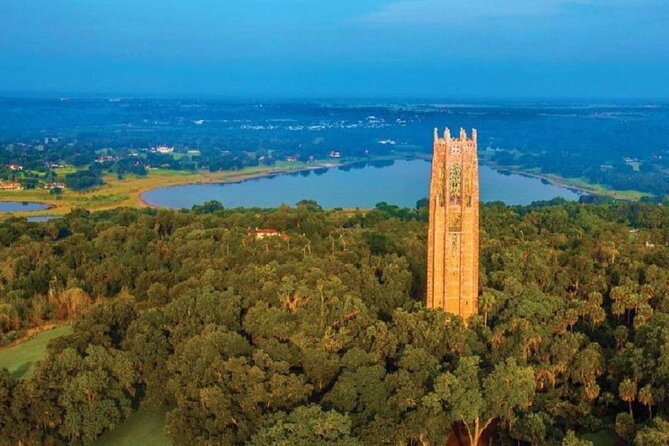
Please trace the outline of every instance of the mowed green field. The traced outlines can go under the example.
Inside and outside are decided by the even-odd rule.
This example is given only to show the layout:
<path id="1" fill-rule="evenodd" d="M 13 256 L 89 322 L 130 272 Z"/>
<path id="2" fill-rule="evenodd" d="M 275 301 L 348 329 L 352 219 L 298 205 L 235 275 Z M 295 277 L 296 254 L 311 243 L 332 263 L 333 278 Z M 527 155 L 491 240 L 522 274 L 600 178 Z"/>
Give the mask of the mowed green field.
<path id="1" fill-rule="evenodd" d="M 606 429 L 596 433 L 592 433 L 580 435 L 579 438 L 593 442 L 593 446 L 616 446 L 617 442 L 617 438 L 612 426 L 610 429 Z"/>
<path id="2" fill-rule="evenodd" d="M 140 407 L 137 411 L 113 430 L 106 433 L 96 442 L 96 446 L 132 446 L 136 445 L 147 446 L 166 446 L 172 444 L 163 433 L 167 408 Z"/>
<path id="3" fill-rule="evenodd" d="M 23 379 L 29 378 L 32 375 L 36 361 L 42 359 L 46 351 L 47 344 L 54 338 L 71 333 L 72 329 L 70 325 L 66 325 L 39 333 L 30 339 L 17 345 L 0 349 L 0 368 L 7 368 L 14 378 Z"/>

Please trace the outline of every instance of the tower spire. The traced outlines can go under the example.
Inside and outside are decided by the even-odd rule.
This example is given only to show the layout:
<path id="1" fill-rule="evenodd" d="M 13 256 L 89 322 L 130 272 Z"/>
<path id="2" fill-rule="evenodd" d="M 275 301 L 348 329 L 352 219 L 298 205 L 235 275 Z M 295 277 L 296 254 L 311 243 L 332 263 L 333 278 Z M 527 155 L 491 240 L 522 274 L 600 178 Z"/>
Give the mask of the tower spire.
<path id="1" fill-rule="evenodd" d="M 443 142 L 436 136 L 435 141 L 430 188 L 427 276 L 427 306 L 431 308 L 439 308 L 467 319 L 471 315 L 477 313 L 478 307 L 479 214 L 479 193 L 476 130 L 472 130 L 472 138 L 468 139 L 465 129 L 461 128 L 458 138 L 452 138 L 446 127 Z"/>

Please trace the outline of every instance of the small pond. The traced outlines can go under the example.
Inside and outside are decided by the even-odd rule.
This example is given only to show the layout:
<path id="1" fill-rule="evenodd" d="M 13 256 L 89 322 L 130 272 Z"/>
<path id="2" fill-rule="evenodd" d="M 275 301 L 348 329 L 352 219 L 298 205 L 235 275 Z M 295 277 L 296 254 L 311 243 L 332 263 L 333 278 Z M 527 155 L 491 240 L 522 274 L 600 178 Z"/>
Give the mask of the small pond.
<path id="1" fill-rule="evenodd" d="M 44 203 L 34 202 L 10 201 L 0 201 L 0 212 L 18 212 L 35 211 L 39 211 L 49 209 L 49 205 Z"/>

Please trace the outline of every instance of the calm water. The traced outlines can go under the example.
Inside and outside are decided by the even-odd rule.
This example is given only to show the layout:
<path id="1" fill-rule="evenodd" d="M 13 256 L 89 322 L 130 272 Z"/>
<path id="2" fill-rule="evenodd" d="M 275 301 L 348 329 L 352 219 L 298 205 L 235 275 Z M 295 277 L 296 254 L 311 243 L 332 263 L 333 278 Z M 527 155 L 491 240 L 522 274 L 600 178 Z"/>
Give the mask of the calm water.
<path id="1" fill-rule="evenodd" d="M 5 201 L 7 202 L 0 202 L 0 212 L 13 212 L 34 211 L 38 211 L 47 209 L 49 208 L 48 204 L 33 202 Z"/>
<path id="2" fill-rule="evenodd" d="M 146 192 L 143 196 L 144 200 L 159 207 L 190 209 L 194 205 L 210 200 L 220 201 L 226 207 L 275 207 L 282 204 L 293 205 L 303 199 L 315 200 L 325 208 L 370 208 L 382 201 L 413 208 L 418 200 L 428 195 L 430 171 L 430 162 L 421 160 L 397 161 L 387 166 L 369 165 L 277 175 L 228 184 L 198 184 L 160 188 Z M 572 200 L 577 200 L 579 196 L 571 190 L 544 183 L 540 180 L 515 174 L 503 174 L 484 166 L 480 166 L 480 189 L 482 201 L 502 201 L 508 204 L 529 204 L 534 201 L 563 197 Z"/>
<path id="3" fill-rule="evenodd" d="M 26 218 L 27 222 L 40 223 L 50 221 L 55 219 L 62 218 L 61 216 L 51 215 L 40 215 L 36 216 L 31 216 Z"/>

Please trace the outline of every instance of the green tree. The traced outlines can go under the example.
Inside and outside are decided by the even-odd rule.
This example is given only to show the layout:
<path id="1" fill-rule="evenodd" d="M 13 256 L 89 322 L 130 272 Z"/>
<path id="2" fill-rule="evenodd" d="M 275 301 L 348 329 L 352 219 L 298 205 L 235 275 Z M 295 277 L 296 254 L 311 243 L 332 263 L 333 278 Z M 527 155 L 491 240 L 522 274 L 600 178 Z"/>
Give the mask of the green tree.
<path id="1" fill-rule="evenodd" d="M 89 444 L 104 431 L 112 428 L 130 414 L 135 397 L 136 381 L 135 365 L 128 353 L 103 346 L 90 345 L 83 353 L 69 347 L 48 356 L 48 360 L 40 363 L 31 379 L 25 384 L 26 388 L 23 400 L 24 407 L 15 407 L 15 412 L 25 413 L 25 422 L 34 429 L 43 432 L 46 437 L 65 439 L 71 442 L 82 441 Z"/>
<path id="2" fill-rule="evenodd" d="M 669 422 L 666 421 L 658 417 L 654 419 L 649 426 L 645 426 L 638 431 L 633 442 L 637 446 L 666 446 L 669 442 Z"/>
<path id="3" fill-rule="evenodd" d="M 635 431 L 635 425 L 633 417 L 628 413 L 623 412 L 616 415 L 615 422 L 615 431 L 618 436 L 624 440 L 628 442 L 632 439 Z"/>
<path id="4" fill-rule="evenodd" d="M 18 384 L 14 378 L 10 374 L 7 369 L 0 369 L 0 434 L 0 445 L 9 445 L 15 443 L 19 443 L 17 436 L 17 430 L 20 429 L 19 422 L 14 415 L 12 409 L 13 402 L 15 398 L 16 388 Z"/>
<path id="5" fill-rule="evenodd" d="M 146 393 L 146 397 L 148 401 L 160 404 L 168 404 L 174 401 L 166 385 L 170 377 L 167 366 L 168 361 L 174 350 L 170 342 L 169 332 L 164 328 L 172 326 L 172 322 L 166 317 L 164 313 L 156 310 L 148 310 L 130 325 L 121 347 L 131 354 L 134 361 L 138 364 L 139 376 L 139 381 Z"/>
<path id="6" fill-rule="evenodd" d="M 483 313 L 484 317 L 484 324 L 488 326 L 488 317 L 490 313 L 494 310 L 497 304 L 497 300 L 495 295 L 489 291 L 484 291 L 479 298 L 479 305 L 480 309 Z"/>
<path id="7" fill-rule="evenodd" d="M 127 353 L 104 348 L 99 346 L 92 346 L 87 349 L 80 371 L 65 382 L 58 401 L 64 412 L 63 422 L 60 428 L 61 435 L 71 440 L 79 439 L 89 444 L 107 429 L 111 429 L 132 412 L 131 406 L 135 395 L 136 374 L 135 365 Z M 68 355 L 67 351 L 60 355 Z"/>
<path id="8" fill-rule="evenodd" d="M 426 403 L 435 410 L 443 413 L 444 418 L 451 424 L 462 423 L 466 429 L 471 445 L 477 445 L 484 430 L 496 419 L 509 423 L 516 419 L 515 410 L 526 410 L 532 402 L 535 392 L 535 380 L 532 368 L 519 366 L 513 358 L 499 364 L 487 375 L 481 370 L 479 357 L 462 357 L 453 373 L 447 372 L 442 374 L 435 380 L 434 391 L 426 397 Z"/>
<path id="9" fill-rule="evenodd" d="M 12 304 L 0 302 L 0 335 L 13 330 L 18 330 L 21 324 L 21 320 L 18 311 Z"/>
<path id="10" fill-rule="evenodd" d="M 362 446 L 361 442 L 351 435 L 351 422 L 347 416 L 333 411 L 323 411 L 317 404 L 308 406 L 300 406 L 288 414 L 280 413 L 270 418 L 253 436 L 248 444 L 252 446 L 312 446 Z"/>
<path id="11" fill-rule="evenodd" d="M 411 345 L 405 346 L 397 363 L 397 370 L 392 373 L 387 373 L 384 379 L 383 384 L 389 396 L 383 411 L 364 427 L 360 429 L 359 438 L 366 444 L 378 444 L 382 438 L 393 438 L 400 442 L 408 444 L 439 444 L 445 440 L 451 430 L 451 426 L 443 421 L 443 417 L 433 416 L 429 407 L 424 404 L 424 398 L 431 386 L 432 381 L 439 373 L 441 369 L 440 360 L 421 347 Z"/>
<path id="12" fill-rule="evenodd" d="M 565 436 L 562 441 L 561 446 L 594 446 L 593 442 L 586 440 L 579 439 L 572 430 L 568 430 Z"/>
<path id="13" fill-rule="evenodd" d="M 512 438 L 526 442 L 532 445 L 543 445 L 546 441 L 546 427 L 544 422 L 544 418 L 540 415 L 535 413 L 529 413 L 524 416 L 516 419 L 511 422 L 509 432 Z"/>
<path id="14" fill-rule="evenodd" d="M 167 429 L 177 444 L 212 443 L 232 445 L 247 441 L 267 416 L 275 412 L 289 410 L 305 402 L 313 388 L 305 382 L 303 376 L 292 372 L 288 363 L 274 360 L 266 353 L 259 349 L 254 352 L 244 337 L 220 327 L 210 326 L 200 335 L 193 336 L 178 346 L 174 355 L 168 362 L 171 378 L 168 385 L 176 401 L 176 408 L 168 414 Z"/>
<path id="15" fill-rule="evenodd" d="M 626 377 L 620 384 L 618 390 L 619 395 L 622 400 L 628 403 L 630 417 L 634 418 L 633 417 L 632 404 L 635 400 L 637 395 L 637 384 L 633 381 Z"/>
<path id="16" fill-rule="evenodd" d="M 349 413 L 355 427 L 363 425 L 367 421 L 386 412 L 388 397 L 387 388 L 382 384 L 386 373 L 386 368 L 377 363 L 372 355 L 358 348 L 354 348 L 345 354 L 342 359 L 343 371 L 330 392 L 324 397 L 324 401 L 332 405 L 338 412 Z"/>
<path id="17" fill-rule="evenodd" d="M 653 391 L 650 385 L 646 385 L 640 389 L 638 395 L 638 399 L 640 403 L 648 408 L 649 412 L 649 419 L 653 420 L 653 415 L 652 408 L 654 401 Z"/>

